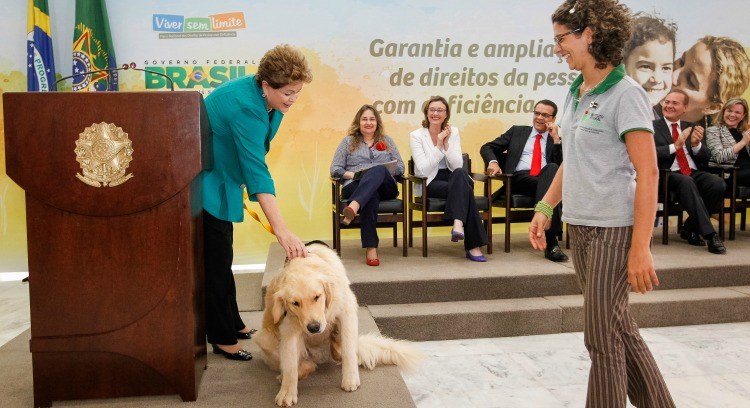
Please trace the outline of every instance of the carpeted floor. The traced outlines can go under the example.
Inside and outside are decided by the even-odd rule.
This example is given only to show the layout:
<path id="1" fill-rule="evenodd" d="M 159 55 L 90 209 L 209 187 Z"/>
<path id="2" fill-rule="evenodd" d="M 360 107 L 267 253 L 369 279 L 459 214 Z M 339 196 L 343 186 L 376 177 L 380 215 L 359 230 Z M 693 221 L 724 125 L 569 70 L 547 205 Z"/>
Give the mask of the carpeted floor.
<path id="1" fill-rule="evenodd" d="M 197 401 L 184 404 L 177 395 L 112 399 L 108 400 L 67 401 L 54 402 L 52 406 L 105 407 L 215 407 L 275 407 L 274 399 L 279 387 L 275 372 L 270 371 L 260 358 L 259 351 L 252 341 L 245 341 L 246 348 L 256 357 L 251 362 L 237 362 L 209 353 L 208 368 L 203 374 Z M 322 366 L 312 376 L 300 382 L 298 407 L 348 407 L 375 408 L 414 407 L 414 403 L 397 369 L 392 366 L 377 367 L 372 371 L 360 369 L 362 386 L 357 391 L 349 393 L 340 389 L 341 372 L 338 366 Z M 27 330 L 0 348 L 0 391 L 2 408 L 33 407 L 33 399 L 31 355 L 29 351 L 30 331 Z M 360 310 L 360 332 L 365 333 L 378 329 L 365 308 Z M 252 327 L 260 327 L 261 312 L 242 313 L 244 321 Z"/>

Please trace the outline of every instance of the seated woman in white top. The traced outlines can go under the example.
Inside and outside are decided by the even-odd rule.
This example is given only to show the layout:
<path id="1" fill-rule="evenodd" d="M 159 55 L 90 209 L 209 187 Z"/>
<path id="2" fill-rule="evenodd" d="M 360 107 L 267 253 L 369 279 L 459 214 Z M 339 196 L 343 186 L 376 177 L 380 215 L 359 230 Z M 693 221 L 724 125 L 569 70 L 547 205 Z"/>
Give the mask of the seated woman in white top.
<path id="1" fill-rule="evenodd" d="M 440 96 L 434 96 L 425 103 L 423 109 L 425 118 L 422 127 L 410 133 L 410 145 L 414 162 L 416 176 L 427 178 L 427 197 L 447 199 L 444 216 L 446 220 L 453 220 L 453 228 L 451 232 L 451 241 L 456 242 L 463 240 L 467 259 L 478 262 L 486 262 L 480 247 L 487 245 L 487 236 L 474 199 L 474 181 L 463 167 L 463 162 L 458 128 L 449 126 L 450 108 L 446 100 Z M 416 185 L 415 194 L 421 195 L 421 187 Z"/>

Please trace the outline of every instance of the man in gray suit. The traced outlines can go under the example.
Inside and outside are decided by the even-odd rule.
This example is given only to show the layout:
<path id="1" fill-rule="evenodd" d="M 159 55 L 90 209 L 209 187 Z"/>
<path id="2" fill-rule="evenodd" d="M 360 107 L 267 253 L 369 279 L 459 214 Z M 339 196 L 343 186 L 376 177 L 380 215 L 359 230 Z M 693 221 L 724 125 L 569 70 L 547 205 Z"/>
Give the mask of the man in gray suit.
<path id="1" fill-rule="evenodd" d="M 536 104 L 533 114 L 533 126 L 513 126 L 496 139 L 483 145 L 480 151 L 487 167 L 487 174 L 491 176 L 504 173 L 512 175 L 513 193 L 531 196 L 538 202 L 546 193 L 562 161 L 562 146 L 555 119 L 557 112 L 557 105 L 549 100 L 541 100 Z M 555 262 L 568 261 L 568 256 L 563 253 L 556 238 L 562 231 L 562 225 L 560 217 L 560 206 L 554 209 L 550 228 L 545 232 L 547 244 L 544 257 Z M 498 191 L 493 196 L 493 200 L 499 197 Z"/>

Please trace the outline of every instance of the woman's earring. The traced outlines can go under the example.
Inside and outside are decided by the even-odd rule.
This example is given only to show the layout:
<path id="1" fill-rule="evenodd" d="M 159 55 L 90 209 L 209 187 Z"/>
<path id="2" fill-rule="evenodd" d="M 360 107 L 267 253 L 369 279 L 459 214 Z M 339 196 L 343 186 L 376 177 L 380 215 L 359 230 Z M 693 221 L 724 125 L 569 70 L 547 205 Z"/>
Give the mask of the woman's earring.
<path id="1" fill-rule="evenodd" d="M 264 93 L 262 93 L 262 97 L 265 98 L 266 98 L 266 94 Z"/>

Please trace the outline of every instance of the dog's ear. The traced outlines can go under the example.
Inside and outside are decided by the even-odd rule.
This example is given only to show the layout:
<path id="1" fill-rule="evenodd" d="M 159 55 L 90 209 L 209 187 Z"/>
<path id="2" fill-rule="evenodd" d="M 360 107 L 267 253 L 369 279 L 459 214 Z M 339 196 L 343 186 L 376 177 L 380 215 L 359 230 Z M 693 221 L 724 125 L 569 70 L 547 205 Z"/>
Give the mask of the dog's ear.
<path id="1" fill-rule="evenodd" d="M 325 301 L 325 306 L 326 310 L 329 309 L 333 299 L 333 293 L 332 286 L 331 282 L 325 281 L 324 280 L 323 284 L 325 295 L 326 296 Z"/>
<path id="2" fill-rule="evenodd" d="M 274 300 L 271 306 L 271 311 L 273 319 L 274 324 L 278 324 L 278 323 L 285 314 L 286 313 L 285 302 L 283 294 L 278 291 L 274 296 Z"/>

